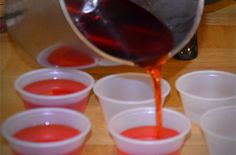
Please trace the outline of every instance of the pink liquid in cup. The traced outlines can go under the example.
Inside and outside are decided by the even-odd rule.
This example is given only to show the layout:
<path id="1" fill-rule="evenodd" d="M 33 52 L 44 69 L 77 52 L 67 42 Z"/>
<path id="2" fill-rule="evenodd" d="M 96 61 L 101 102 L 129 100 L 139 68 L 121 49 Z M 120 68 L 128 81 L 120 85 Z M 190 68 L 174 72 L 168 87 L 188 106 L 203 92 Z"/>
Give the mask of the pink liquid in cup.
<path id="1" fill-rule="evenodd" d="M 43 80 L 31 83 L 31 84 L 26 85 L 23 89 L 31 93 L 40 95 L 51 96 L 55 96 L 66 95 L 74 93 L 81 91 L 86 88 L 86 85 L 82 83 L 75 81 L 64 79 L 58 79 L 56 80 L 51 79 L 47 80 Z M 88 97 L 87 97 L 75 103 L 69 103 L 62 105 L 56 105 L 54 106 L 60 107 L 67 108 L 80 111 L 84 111 L 87 104 Z M 24 101 L 24 102 L 26 109 L 42 107 L 50 107 L 53 105 L 48 105 L 44 103 L 44 105 L 31 103 L 25 100 Z"/>
<path id="2" fill-rule="evenodd" d="M 178 135 L 179 133 L 176 131 L 172 129 L 166 128 L 163 127 L 161 133 L 162 134 L 157 134 L 156 130 L 157 132 L 156 126 L 142 126 L 138 127 L 132 128 L 126 130 L 122 132 L 121 131 L 121 135 L 129 138 L 141 140 L 147 141 L 158 140 L 166 139 L 171 138 Z M 180 155 L 181 149 L 180 147 L 179 149 L 171 153 L 165 155 Z M 118 148 L 118 154 L 121 155 L 130 155 L 122 151 Z"/>
<path id="3" fill-rule="evenodd" d="M 68 109 L 62 108 L 57 108 L 40 108 L 25 110 L 14 115 L 5 120 L 2 124 L 1 129 L 3 137 L 7 140 L 14 155 L 79 155 L 83 147 L 86 142 L 86 138 L 91 128 L 91 124 L 89 120 L 83 113 Z"/>
<path id="4" fill-rule="evenodd" d="M 81 150 L 80 146 L 79 148 L 69 153 L 63 154 L 64 155 L 79 155 L 81 151 Z M 23 154 L 18 153 L 13 150 L 12 151 L 13 155 L 25 155 Z"/>
<path id="5" fill-rule="evenodd" d="M 56 142 L 68 139 L 80 134 L 80 131 L 74 128 L 64 125 L 54 124 L 50 124 L 52 125 L 38 125 L 26 128 L 21 130 L 17 132 L 13 135 L 14 137 L 20 140 L 31 142 L 45 143 L 50 142 Z M 66 154 L 67 155 L 78 155 L 80 152 L 80 147 L 75 150 L 71 152 Z M 15 152 L 17 151 L 12 150 L 13 154 L 16 155 L 22 155 L 22 154 Z"/>
<path id="6" fill-rule="evenodd" d="M 49 63 L 57 66 L 68 67 L 79 66 L 83 66 L 95 63 L 95 60 L 90 56 L 81 52 L 74 48 L 68 46 L 64 46 L 56 49 L 48 56 L 48 61 Z"/>
<path id="7" fill-rule="evenodd" d="M 162 112 L 163 112 L 163 125 L 160 132 L 160 130 L 156 128 L 156 121 L 155 117 L 156 115 L 156 111 L 155 107 L 143 107 L 139 108 L 135 108 L 127 110 L 120 112 L 112 117 L 109 122 L 108 127 L 109 132 L 112 136 L 116 146 L 119 155 L 180 155 L 182 147 L 184 143 L 191 128 L 191 124 L 189 120 L 182 114 L 169 109 L 164 108 Z"/>

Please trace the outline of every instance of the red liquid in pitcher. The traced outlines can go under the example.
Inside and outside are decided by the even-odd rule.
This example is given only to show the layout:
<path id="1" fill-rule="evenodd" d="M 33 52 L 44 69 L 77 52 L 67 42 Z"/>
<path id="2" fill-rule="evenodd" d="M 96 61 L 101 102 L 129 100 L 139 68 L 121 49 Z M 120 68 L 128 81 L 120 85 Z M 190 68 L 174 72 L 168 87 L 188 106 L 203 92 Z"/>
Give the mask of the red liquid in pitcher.
<path id="1" fill-rule="evenodd" d="M 132 128 L 126 130 L 121 133 L 121 135 L 134 139 L 142 140 L 147 141 L 158 140 L 170 138 L 178 135 L 179 133 L 177 131 L 167 128 L 161 128 L 161 135 L 157 136 L 159 137 L 157 138 L 156 126 L 142 126 L 138 127 Z M 167 155 L 179 155 L 180 153 L 181 148 L 179 148 L 179 149 L 174 152 L 173 152 Z M 125 153 L 118 149 L 118 154 L 121 155 L 127 155 L 129 154 Z"/>
<path id="2" fill-rule="evenodd" d="M 104 52 L 110 55 L 135 62 L 135 63 L 139 64 L 147 61 L 160 59 L 165 56 L 172 48 L 174 43 L 172 34 L 170 30 L 160 21 L 153 15 L 144 9 L 135 4 L 129 0 L 101 0 L 97 1 L 97 4 L 91 5 L 91 1 L 75 0 L 65 0 L 66 6 L 69 13 L 75 25 L 85 38 L 89 40 L 93 44 Z"/>
<path id="3" fill-rule="evenodd" d="M 14 134 L 14 137 L 20 140 L 31 142 L 41 143 L 54 142 L 58 142 L 71 138 L 80 134 L 80 131 L 74 128 L 68 126 L 56 124 L 51 124 L 49 125 L 38 125 L 26 128 L 19 131 Z M 78 149 L 75 150 L 65 155 L 77 155 L 80 151 L 79 147 Z M 20 154 L 13 150 L 14 154 L 17 155 L 22 155 Z"/>
<path id="4" fill-rule="evenodd" d="M 58 80 L 48 79 L 50 80 L 45 80 L 34 82 L 30 84 L 25 86 L 23 89 L 29 92 L 40 95 L 49 96 L 55 96 L 66 95 L 74 93 L 81 91 L 86 88 L 86 85 L 82 83 L 75 81 L 64 79 L 56 79 Z M 76 110 L 80 111 L 84 111 L 85 108 L 87 103 L 87 98 L 85 98 L 76 103 L 67 103 L 63 105 L 50 105 L 37 103 L 30 103 L 24 100 L 25 106 L 28 110 L 30 108 L 43 107 L 41 106 L 48 107 L 54 107 L 54 106 L 58 107 L 62 107 Z"/>
<path id="5" fill-rule="evenodd" d="M 173 49 L 174 43 L 173 36 L 169 28 L 153 15 L 144 9 L 129 0 L 101 0 L 96 2 L 98 3 L 91 4 L 91 1 L 65 0 L 68 11 L 75 25 L 85 38 L 104 52 L 112 56 L 132 61 L 136 64 L 146 69 L 147 72 L 151 75 L 154 85 L 154 91 L 156 106 L 156 133 L 157 138 L 161 136 L 162 126 L 161 89 L 160 85 L 161 75 L 161 67 L 165 62 L 169 51 Z"/>

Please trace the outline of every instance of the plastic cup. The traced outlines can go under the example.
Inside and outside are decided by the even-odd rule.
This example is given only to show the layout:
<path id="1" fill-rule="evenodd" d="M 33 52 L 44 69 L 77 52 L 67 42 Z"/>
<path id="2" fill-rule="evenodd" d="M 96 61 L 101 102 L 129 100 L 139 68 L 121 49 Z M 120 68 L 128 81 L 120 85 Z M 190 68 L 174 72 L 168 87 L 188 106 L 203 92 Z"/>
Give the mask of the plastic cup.
<path id="1" fill-rule="evenodd" d="M 152 82 L 149 76 L 149 75 L 142 73 L 122 73 L 120 74 L 115 74 L 107 76 L 98 80 L 95 84 L 93 90 L 95 94 L 98 98 L 102 108 L 106 122 L 108 122 L 110 118 L 119 112 L 128 109 L 137 107 L 154 106 L 154 102 Z M 162 104 L 164 104 L 166 96 L 169 94 L 170 90 L 170 86 L 168 82 L 162 78 L 161 82 L 162 98 Z"/>
<path id="2" fill-rule="evenodd" d="M 41 66 L 49 68 L 56 67 L 64 68 L 69 69 L 82 69 L 96 67 L 94 66 L 98 65 L 98 59 L 97 57 L 93 57 L 90 55 L 83 52 L 82 53 L 81 47 L 77 45 L 67 44 L 58 43 L 53 45 L 52 45 L 41 51 L 39 53 L 37 57 L 37 61 Z M 53 61 L 55 61 L 51 63 L 49 59 L 50 55 L 52 55 L 53 53 Z"/>
<path id="3" fill-rule="evenodd" d="M 25 107 L 26 109 L 42 107 L 58 107 L 67 108 L 83 112 L 86 108 L 88 101 L 89 94 L 94 84 L 94 80 L 92 76 L 87 73 L 80 71 L 76 70 L 62 69 L 55 69 L 51 68 L 51 69 L 47 68 L 49 69 L 40 69 L 28 72 L 17 78 L 15 82 L 15 88 L 24 102 Z M 40 81 L 43 80 L 47 80 L 50 79 L 64 79 L 79 82 L 86 85 L 86 88 L 85 88 L 80 91 L 74 92 L 74 93 L 59 95 L 47 95 L 35 94 L 25 90 L 24 89 L 25 86 L 34 82 Z"/>
<path id="4" fill-rule="evenodd" d="M 205 113 L 202 117 L 200 121 L 200 125 L 202 130 L 203 130 L 208 147 L 209 155 L 221 155 L 225 154 L 230 155 L 235 155 L 236 153 L 236 106 L 227 106 L 225 107 L 219 107 L 211 110 Z"/>
<path id="5" fill-rule="evenodd" d="M 91 127 L 90 121 L 81 113 L 72 110 L 60 108 L 40 108 L 36 109 L 33 109 L 17 113 L 9 118 L 3 122 L 2 127 L 2 134 L 9 144 L 11 148 L 16 155 L 73 155 L 77 155 L 81 151 L 83 143 L 85 143 L 86 136 L 89 132 Z M 18 139 L 13 136 L 17 131 L 30 127 L 38 125 L 43 125 L 46 124 L 58 124 L 67 126 L 72 127 L 80 131 L 80 134 L 74 136 L 70 138 L 64 140 L 51 142 L 32 142 Z"/>
<path id="6" fill-rule="evenodd" d="M 113 139 L 118 150 L 128 155 L 164 155 L 171 154 L 179 155 L 187 135 L 190 132 L 191 124 L 190 120 L 188 119 L 182 114 L 166 108 L 163 109 L 163 127 L 169 128 L 175 130 L 180 133 L 178 135 L 167 139 L 157 140 L 142 140 L 132 139 L 124 136 L 120 134 L 122 132 L 126 130 L 134 127 L 145 126 L 155 126 L 155 107 L 142 107 L 140 108 L 131 109 L 124 111 L 120 112 L 111 118 L 108 125 L 108 129 L 113 138 Z"/>
<path id="7" fill-rule="evenodd" d="M 211 109 L 221 106 L 232 105 L 236 105 L 236 75 L 231 73 L 221 71 L 209 70 L 204 70 L 200 71 L 196 71 L 188 73 L 183 75 L 177 79 L 175 84 L 178 91 L 180 95 L 183 105 L 185 113 L 193 122 L 198 124 L 201 117 L 204 113 Z"/>

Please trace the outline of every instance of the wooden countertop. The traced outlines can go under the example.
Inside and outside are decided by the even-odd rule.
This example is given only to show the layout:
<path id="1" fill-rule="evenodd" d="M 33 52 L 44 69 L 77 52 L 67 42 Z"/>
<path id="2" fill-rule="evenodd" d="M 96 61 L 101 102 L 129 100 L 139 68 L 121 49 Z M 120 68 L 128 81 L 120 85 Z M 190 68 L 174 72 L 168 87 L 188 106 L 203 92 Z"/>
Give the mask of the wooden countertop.
<path id="1" fill-rule="evenodd" d="M 210 69 L 226 71 L 236 73 L 236 3 L 232 0 L 219 0 L 217 3 L 210 4 L 205 7 L 204 15 L 198 32 L 199 48 L 199 54 L 196 59 L 189 61 L 183 61 L 172 59 L 167 62 L 162 71 L 162 75 L 171 85 L 172 90 L 166 101 L 166 106 L 181 111 L 183 111 L 180 99 L 175 89 L 174 85 L 175 79 L 184 73 L 196 70 Z M 15 113 L 23 110 L 23 106 L 13 87 L 14 80 L 20 75 L 26 72 L 40 67 L 10 39 L 7 33 L 1 33 L 0 36 L 0 89 L 0 123 L 4 120 Z M 82 155 L 115 155 L 116 153 L 111 137 L 108 135 L 100 106 L 92 93 L 87 109 L 85 113 L 90 119 L 92 123 L 92 131 L 83 150 Z M 204 138 L 199 129 L 195 124 L 192 127 L 191 135 L 185 144 L 181 155 L 207 155 L 207 147 Z M 122 66 L 118 66 L 114 67 L 99 67 L 83 70 L 91 74 L 97 79 L 110 74 L 124 72 L 144 72 L 144 70 L 138 67 Z M 5 155 L 11 154 L 8 145 L 5 140 L 1 138 L 0 143 L 0 154 Z M 0 11 L 2 16 L 3 0 L 0 0 Z"/>

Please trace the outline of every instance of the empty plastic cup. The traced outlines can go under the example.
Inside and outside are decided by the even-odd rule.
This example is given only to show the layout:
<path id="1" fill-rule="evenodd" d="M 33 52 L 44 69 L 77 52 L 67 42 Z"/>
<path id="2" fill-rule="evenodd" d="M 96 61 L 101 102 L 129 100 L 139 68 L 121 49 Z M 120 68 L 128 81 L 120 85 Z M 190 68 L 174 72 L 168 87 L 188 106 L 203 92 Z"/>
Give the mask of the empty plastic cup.
<path id="1" fill-rule="evenodd" d="M 154 106 L 153 88 L 151 79 L 148 74 L 140 73 L 133 73 L 129 72 L 131 73 L 125 73 L 115 74 L 103 77 L 96 82 L 93 89 L 94 92 L 98 98 L 103 110 L 104 116 L 107 123 L 111 117 L 121 111 L 126 110 L 131 108 L 142 107 Z M 170 90 L 170 86 L 168 82 L 162 78 L 161 82 L 162 100 L 162 104 L 164 104 L 167 95 L 169 94 Z"/>
<path id="2" fill-rule="evenodd" d="M 235 155 L 236 153 L 236 105 L 234 106 L 228 106 L 215 108 L 205 113 L 202 117 L 200 121 L 200 125 L 202 130 L 203 130 L 208 147 L 209 155 L 222 155 L 226 154 L 229 155 Z"/>
<path id="3" fill-rule="evenodd" d="M 220 106 L 235 105 L 236 103 L 236 74 L 221 71 L 209 70 L 203 70 L 201 71 L 196 71 L 184 74 L 177 79 L 175 84 L 178 91 L 180 95 L 183 105 L 185 113 L 193 122 L 198 124 L 201 117 L 207 111 Z"/>

